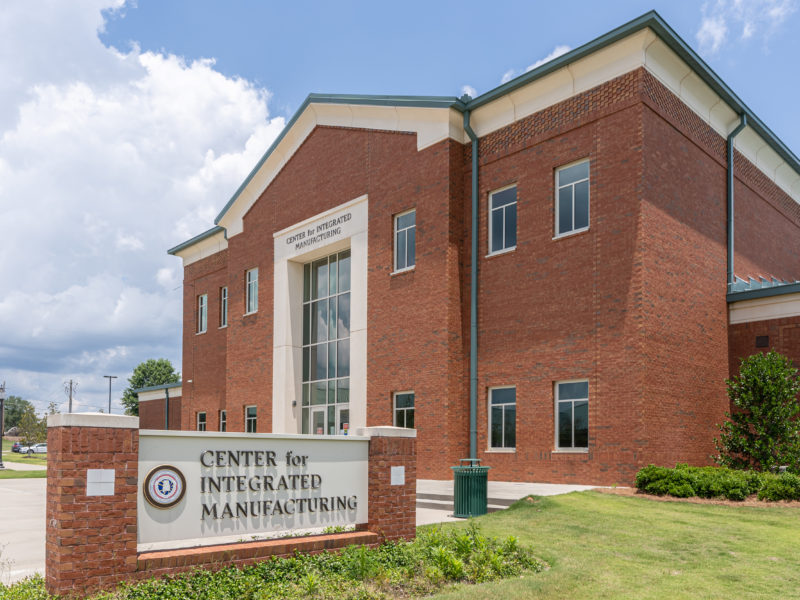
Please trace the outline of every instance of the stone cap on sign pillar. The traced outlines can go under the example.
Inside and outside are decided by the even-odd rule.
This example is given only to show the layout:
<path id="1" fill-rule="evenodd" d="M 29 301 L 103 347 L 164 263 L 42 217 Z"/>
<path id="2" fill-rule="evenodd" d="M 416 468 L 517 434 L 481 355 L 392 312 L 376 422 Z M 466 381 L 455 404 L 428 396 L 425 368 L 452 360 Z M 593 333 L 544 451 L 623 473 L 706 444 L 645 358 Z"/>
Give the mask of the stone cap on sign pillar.
<path id="1" fill-rule="evenodd" d="M 416 438 L 417 434 L 416 429 L 390 426 L 375 426 L 373 427 L 369 427 L 359 428 L 357 435 L 373 437 L 389 437 L 412 438 Z"/>
<path id="2" fill-rule="evenodd" d="M 133 416 L 117 415 L 102 413 L 61 413 L 47 415 L 47 427 L 85 427 L 100 428 L 139 429 L 139 418 Z"/>

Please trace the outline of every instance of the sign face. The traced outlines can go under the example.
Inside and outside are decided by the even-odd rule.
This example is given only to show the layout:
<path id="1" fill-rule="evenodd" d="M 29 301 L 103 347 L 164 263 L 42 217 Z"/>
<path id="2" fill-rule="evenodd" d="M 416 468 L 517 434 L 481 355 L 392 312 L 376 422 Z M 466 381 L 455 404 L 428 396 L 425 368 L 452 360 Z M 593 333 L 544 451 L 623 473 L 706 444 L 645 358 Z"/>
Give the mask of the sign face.
<path id="1" fill-rule="evenodd" d="M 366 197 L 353 201 L 275 234 L 274 239 L 275 260 L 290 259 L 350 238 L 354 235 L 367 230 L 367 204 Z"/>
<path id="2" fill-rule="evenodd" d="M 194 541 L 200 538 L 313 529 L 339 525 L 349 525 L 367 522 L 368 438 L 358 437 L 195 432 L 181 431 L 170 432 L 140 431 L 139 455 L 138 543 Z"/>

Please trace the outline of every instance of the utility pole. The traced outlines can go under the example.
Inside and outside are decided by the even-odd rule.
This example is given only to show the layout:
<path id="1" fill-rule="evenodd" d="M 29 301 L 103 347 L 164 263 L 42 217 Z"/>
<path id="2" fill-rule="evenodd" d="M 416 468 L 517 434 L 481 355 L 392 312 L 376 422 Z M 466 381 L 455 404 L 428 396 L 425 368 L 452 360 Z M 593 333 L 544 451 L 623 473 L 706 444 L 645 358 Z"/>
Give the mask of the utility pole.
<path id="1" fill-rule="evenodd" d="M 103 377 L 108 378 L 109 382 L 109 398 L 108 411 L 110 415 L 111 413 L 111 392 L 112 380 L 118 377 L 116 376 L 112 376 L 106 375 Z"/>
<path id="2" fill-rule="evenodd" d="M 71 379 L 67 382 L 64 383 L 65 393 L 67 393 L 69 398 L 69 413 L 72 413 L 73 403 L 73 393 L 77 390 L 78 384 Z"/>

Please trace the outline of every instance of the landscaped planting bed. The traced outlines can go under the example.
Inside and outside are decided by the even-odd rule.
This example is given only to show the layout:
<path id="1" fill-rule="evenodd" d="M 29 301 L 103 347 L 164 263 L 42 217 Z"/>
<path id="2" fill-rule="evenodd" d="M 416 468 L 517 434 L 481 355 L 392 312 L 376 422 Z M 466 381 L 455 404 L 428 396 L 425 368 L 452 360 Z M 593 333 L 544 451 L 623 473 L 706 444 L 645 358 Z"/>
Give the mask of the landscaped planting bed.
<path id="1" fill-rule="evenodd" d="M 800 500 L 800 477 L 792 473 L 772 473 L 747 470 L 737 470 L 721 467 L 690 467 L 684 464 L 678 464 L 675 468 L 659 467 L 651 465 L 640 470 L 636 477 L 636 488 L 643 492 L 660 496 L 666 495 L 682 498 L 696 497 L 705 498 L 724 498 L 728 500 L 741 501 L 755 494 L 758 499 L 767 501 Z"/>

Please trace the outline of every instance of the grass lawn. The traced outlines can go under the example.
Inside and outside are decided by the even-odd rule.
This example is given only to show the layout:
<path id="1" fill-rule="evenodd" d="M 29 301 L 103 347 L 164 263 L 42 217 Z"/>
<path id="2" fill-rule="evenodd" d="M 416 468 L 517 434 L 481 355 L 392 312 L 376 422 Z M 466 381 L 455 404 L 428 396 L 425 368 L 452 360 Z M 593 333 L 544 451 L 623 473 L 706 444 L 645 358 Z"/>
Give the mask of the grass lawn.
<path id="1" fill-rule="evenodd" d="M 462 586 L 434 597 L 475 599 L 568 598 L 572 600 L 604 598 L 693 598 L 800 598 L 800 576 L 798 546 L 800 539 L 800 511 L 796 508 L 774 506 L 748 508 L 657 501 L 589 492 L 583 492 L 515 504 L 510 510 L 491 514 L 478 519 L 484 534 L 492 536 L 515 536 L 552 566 L 545 572 L 479 586 Z M 464 527 L 460 522 L 445 527 Z"/>
<path id="2" fill-rule="evenodd" d="M 4 462 L 14 462 L 46 466 L 47 464 L 47 454 L 35 454 L 31 456 L 25 455 L 18 453 L 11 452 L 11 446 L 13 445 L 13 441 L 4 437 L 2 445 L 2 458 Z"/>
<path id="3" fill-rule="evenodd" d="M 46 478 L 47 474 L 47 470 L 25 471 L 19 471 L 8 469 L 0 470 L 0 480 L 9 479 L 32 478 Z"/>

